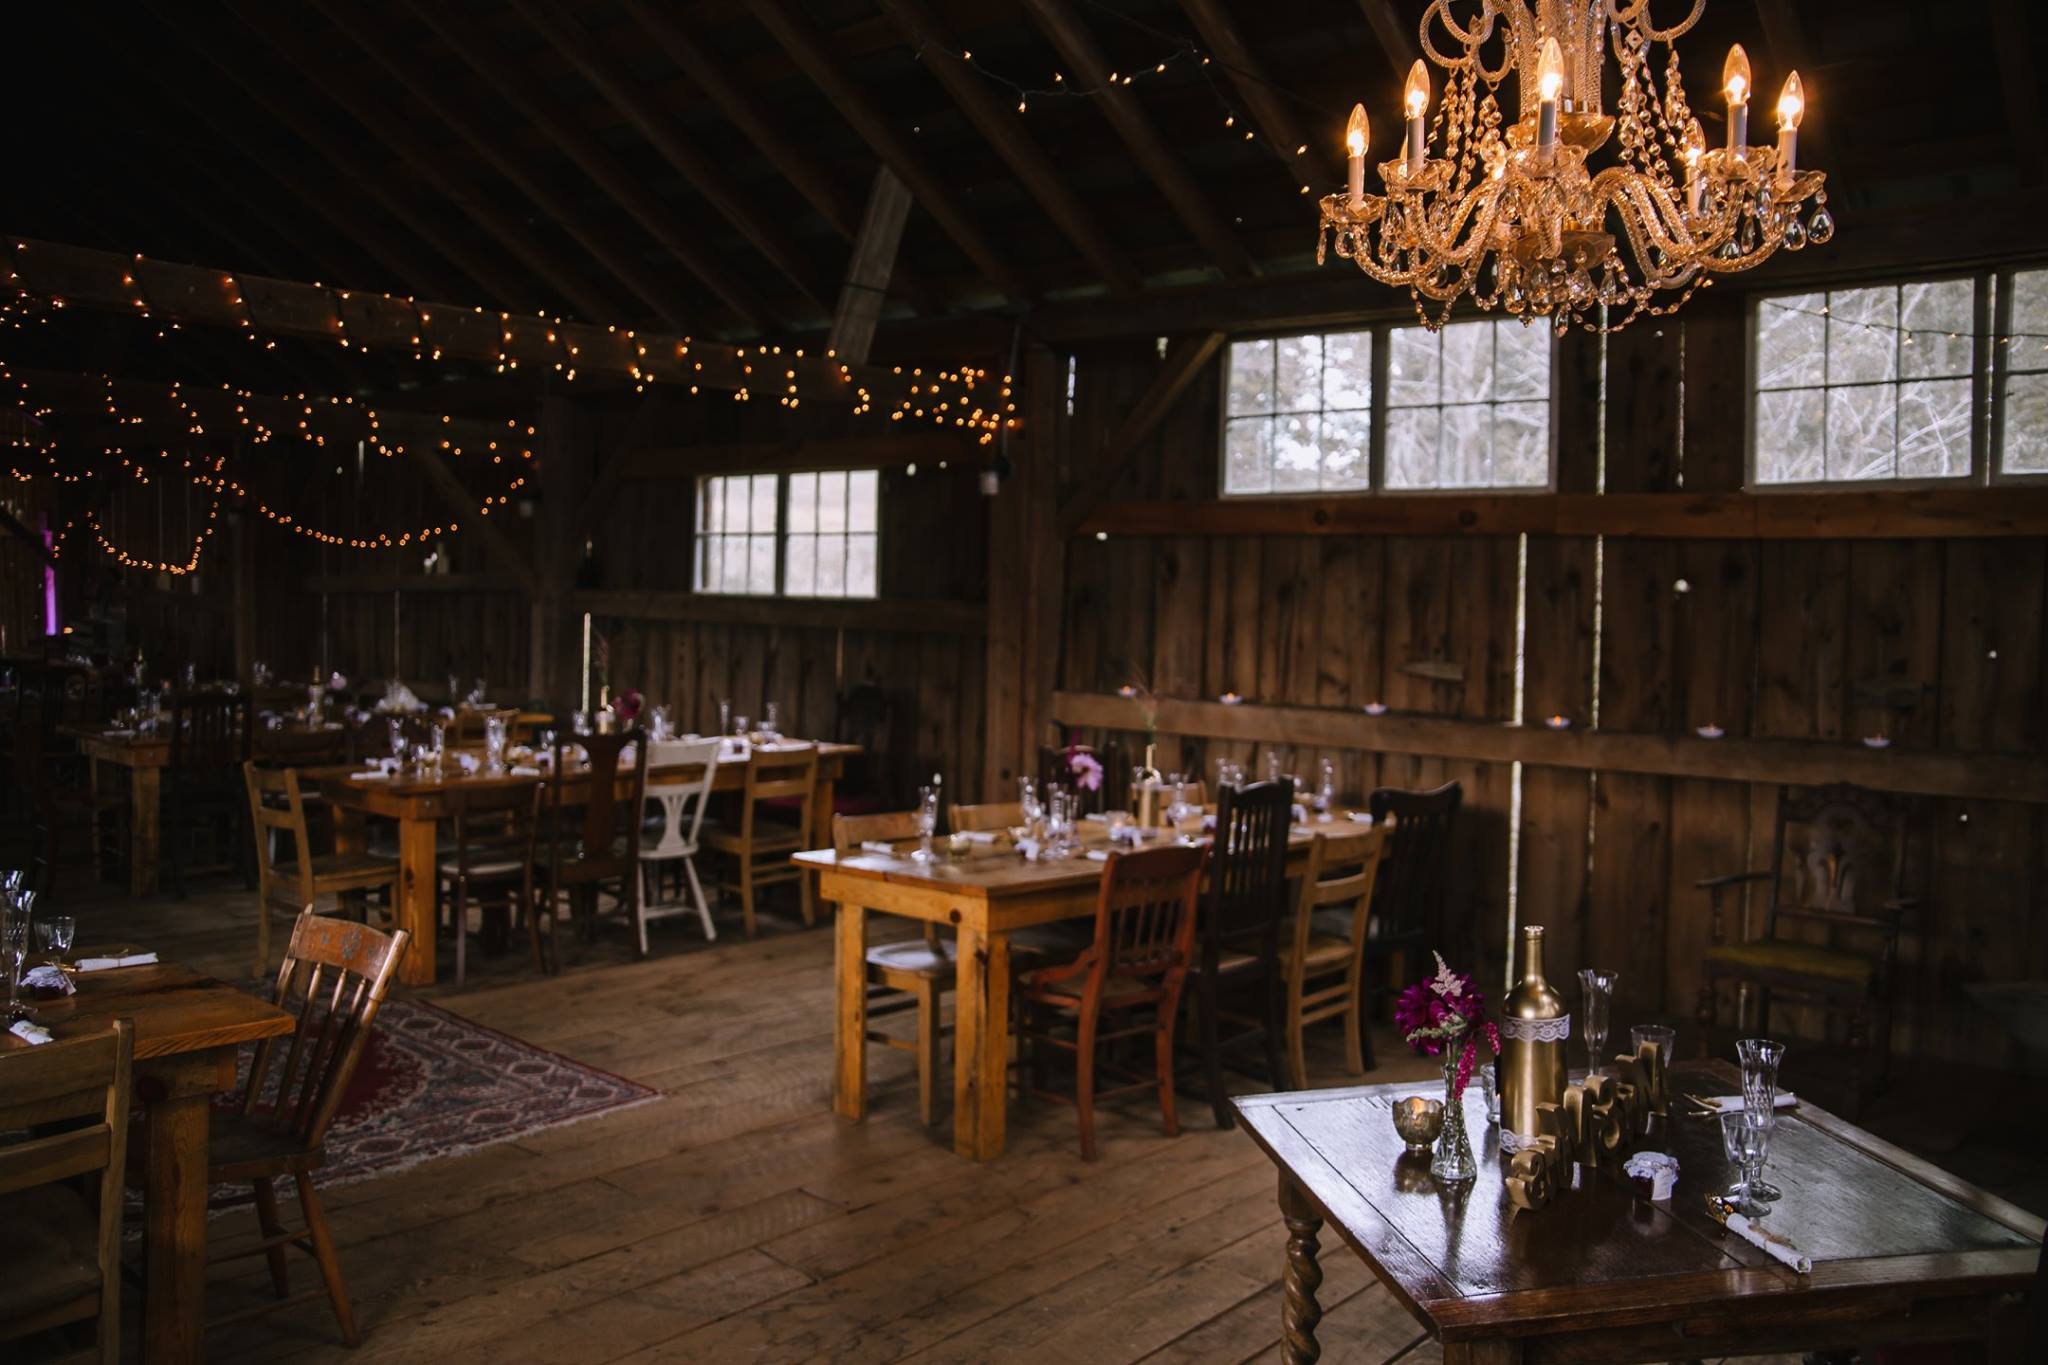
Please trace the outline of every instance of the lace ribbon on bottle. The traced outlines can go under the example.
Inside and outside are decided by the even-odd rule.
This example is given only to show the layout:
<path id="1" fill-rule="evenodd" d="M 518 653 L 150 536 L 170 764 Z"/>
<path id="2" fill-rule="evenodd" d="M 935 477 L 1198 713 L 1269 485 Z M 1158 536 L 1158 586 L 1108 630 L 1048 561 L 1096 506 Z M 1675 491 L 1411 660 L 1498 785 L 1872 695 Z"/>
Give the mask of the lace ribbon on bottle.
<path id="1" fill-rule="evenodd" d="M 1528 1019 L 1508 1018 L 1501 1021 L 1500 1032 L 1503 1038 L 1531 1042 L 1565 1042 L 1570 1034 L 1570 1016 L 1566 1015 L 1551 1019 Z"/>

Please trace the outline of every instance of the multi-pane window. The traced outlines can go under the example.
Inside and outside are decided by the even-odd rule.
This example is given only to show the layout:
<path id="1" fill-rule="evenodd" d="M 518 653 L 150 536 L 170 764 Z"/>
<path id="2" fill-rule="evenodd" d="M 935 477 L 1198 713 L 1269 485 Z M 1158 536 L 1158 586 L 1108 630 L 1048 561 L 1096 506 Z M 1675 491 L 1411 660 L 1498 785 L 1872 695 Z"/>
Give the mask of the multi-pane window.
<path id="1" fill-rule="evenodd" d="M 877 591 L 879 476 L 874 470 L 704 477 L 698 483 L 696 590 L 708 593 L 813 597 L 876 597 Z"/>
<path id="2" fill-rule="evenodd" d="M 2008 338 L 1995 355 L 1999 420 L 1999 469 L 2006 474 L 2048 474 L 2048 269 L 2016 272 L 2004 278 L 2001 331 Z"/>
<path id="3" fill-rule="evenodd" d="M 1399 491 L 1471 488 L 1543 488 L 1550 482 L 1550 336 L 1546 330 L 1512 321 L 1475 320 L 1433 331 L 1415 326 L 1238 341 L 1229 350 L 1223 447 L 1223 490 L 1226 495 L 1277 494 L 1380 489 Z"/>

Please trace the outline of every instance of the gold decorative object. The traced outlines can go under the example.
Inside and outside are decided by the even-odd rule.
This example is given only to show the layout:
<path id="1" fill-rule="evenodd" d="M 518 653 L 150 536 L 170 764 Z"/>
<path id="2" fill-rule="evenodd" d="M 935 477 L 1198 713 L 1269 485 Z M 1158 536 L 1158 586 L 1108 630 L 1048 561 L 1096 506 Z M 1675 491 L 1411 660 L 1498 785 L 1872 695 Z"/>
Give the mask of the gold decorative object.
<path id="1" fill-rule="evenodd" d="M 1143 764 L 1133 774 L 1132 786 L 1135 820 L 1141 828 L 1161 828 L 1167 824 L 1166 809 L 1168 804 L 1163 787 L 1164 781 L 1155 764 L 1155 744 L 1147 743 Z"/>
<path id="2" fill-rule="evenodd" d="M 1571 1019 L 1562 999 L 1545 979 L 1543 967 L 1543 926 L 1532 925 L 1522 928 L 1517 982 L 1507 997 L 1500 1033 L 1502 1038 L 1498 1074 L 1501 1099 L 1502 1144 L 1507 1151 L 1517 1150 L 1520 1140 L 1534 1139 L 1543 1132 L 1538 1120 L 1541 1105 L 1558 1103 L 1562 1099 L 1567 1075 L 1566 1048 Z"/>
<path id="3" fill-rule="evenodd" d="M 1565 1090 L 1560 1102 L 1538 1105 L 1537 1133 L 1512 1154 L 1505 1182 L 1512 1204 L 1521 1209 L 1543 1208 L 1559 1190 L 1571 1188 L 1574 1162 L 1593 1168 L 1621 1166 L 1636 1142 L 1648 1131 L 1653 1117 L 1668 1117 L 1669 1087 L 1661 1044 L 1645 1040 L 1634 1054 L 1618 1054 L 1614 1059 L 1616 1074 L 1598 1073 Z"/>
<path id="4" fill-rule="evenodd" d="M 1424 326 L 1441 327 L 1459 297 L 1564 330 L 1573 323 L 1598 331 L 1618 330 L 1641 314 L 1667 315 L 1713 276 L 1751 269 L 1777 252 L 1828 242 L 1834 232 L 1821 173 L 1797 166 L 1798 131 L 1806 103 L 1799 75 L 1791 73 L 1777 102 L 1777 145 L 1748 146 L 1752 72 L 1740 44 L 1731 49 L 1721 75 L 1728 131 L 1726 146 L 1710 150 L 1684 91 L 1675 43 L 1700 20 L 1705 0 L 1667 29 L 1654 25 L 1650 0 L 1430 0 L 1419 30 L 1426 59 L 1444 73 L 1445 89 L 1432 119 L 1430 68 L 1417 59 L 1404 91 L 1404 133 L 1400 154 L 1378 166 L 1385 194 L 1366 195 L 1363 176 L 1371 129 L 1363 105 L 1355 107 L 1346 130 L 1348 189 L 1321 200 L 1318 261 L 1330 245 L 1375 280 L 1409 290 Z M 1602 109 L 1610 33 L 1617 99 L 1612 115 Z M 1504 116 L 1500 87 L 1513 74 L 1517 101 Z M 1660 76 L 1653 51 L 1666 49 Z M 1591 161 L 1612 144 L 1602 167 Z"/>
<path id="5" fill-rule="evenodd" d="M 1393 1121 L 1397 1132 L 1406 1144 L 1408 1155 L 1427 1158 L 1444 1125 L 1445 1115 L 1443 1102 L 1418 1096 L 1397 1100 L 1393 1106 Z"/>

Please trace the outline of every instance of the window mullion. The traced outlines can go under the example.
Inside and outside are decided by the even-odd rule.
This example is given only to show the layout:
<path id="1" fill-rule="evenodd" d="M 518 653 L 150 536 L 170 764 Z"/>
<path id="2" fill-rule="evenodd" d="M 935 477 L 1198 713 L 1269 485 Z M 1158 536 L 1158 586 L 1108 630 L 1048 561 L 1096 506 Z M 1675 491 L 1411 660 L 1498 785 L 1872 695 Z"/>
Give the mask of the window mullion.
<path id="1" fill-rule="evenodd" d="M 2011 347 L 1998 345 L 1994 337 L 2009 335 L 2012 324 L 2012 301 L 2011 272 L 1986 272 L 1977 279 L 1972 328 L 1972 456 L 1979 482 L 1987 483 L 2002 471 L 2004 440 L 2005 402 Z"/>

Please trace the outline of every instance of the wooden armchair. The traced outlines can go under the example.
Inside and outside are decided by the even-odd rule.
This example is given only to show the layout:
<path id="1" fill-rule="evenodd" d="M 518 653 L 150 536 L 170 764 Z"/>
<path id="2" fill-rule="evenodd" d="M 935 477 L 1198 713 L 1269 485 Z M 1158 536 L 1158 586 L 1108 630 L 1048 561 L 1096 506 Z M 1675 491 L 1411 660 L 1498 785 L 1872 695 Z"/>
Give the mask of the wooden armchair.
<path id="1" fill-rule="evenodd" d="M 1700 1021 L 1711 1028 L 1717 1015 L 1718 986 L 1733 981 L 1740 995 L 1754 990 L 1757 1032 L 1767 1032 L 1774 991 L 1822 1009 L 1825 1018 L 1845 1017 L 1847 1041 L 1856 1054 L 1851 1073 L 1856 1103 L 1866 1098 L 1880 1080 L 1890 1057 L 1891 981 L 1902 924 L 1920 910 L 1920 901 L 1902 892 L 1907 869 L 1906 803 L 1900 798 L 1844 783 L 1802 790 L 1780 789 L 1770 868 L 1703 879 L 1695 884 L 1709 895 L 1712 936 L 1703 956 L 1706 976 L 1697 1007 Z M 1730 893 L 1751 883 L 1768 885 L 1760 932 L 1747 940 L 1728 921 Z"/>
<path id="2" fill-rule="evenodd" d="M 0 1147 L 0 1293 L 0 1342 L 97 1316 L 97 1359 L 110 1365 L 121 1360 L 120 1291 L 124 1167 L 131 1100 L 132 1024 L 123 1018 L 104 1033 L 7 1054 L 0 1097 L 0 1132 L 83 1119 L 89 1122 Z M 97 1208 L 70 1186 L 80 1176 L 95 1176 Z"/>
<path id="3" fill-rule="evenodd" d="M 728 856 L 734 865 L 719 889 L 735 889 L 740 895 L 747 938 L 756 936 L 756 894 L 762 886 L 790 882 L 798 883 L 804 925 L 814 924 L 813 880 L 807 871 L 790 861 L 789 855 L 805 848 L 811 830 L 817 779 L 818 751 L 814 744 L 780 747 L 756 747 L 749 756 L 737 827 L 706 823 L 701 834 L 703 845 Z M 794 823 L 762 818 L 766 804 L 794 799 Z"/>
<path id="4" fill-rule="evenodd" d="M 353 901 L 361 918 L 368 892 L 383 889 L 389 906 L 396 906 L 401 873 L 398 861 L 365 852 L 313 853 L 304 797 L 296 769 L 265 769 L 248 760 L 244 773 L 257 869 L 259 920 L 254 972 L 259 976 L 269 970 L 271 918 L 279 912 L 295 920 L 302 914 L 313 912 L 320 896 L 334 895 L 345 909 Z"/>

